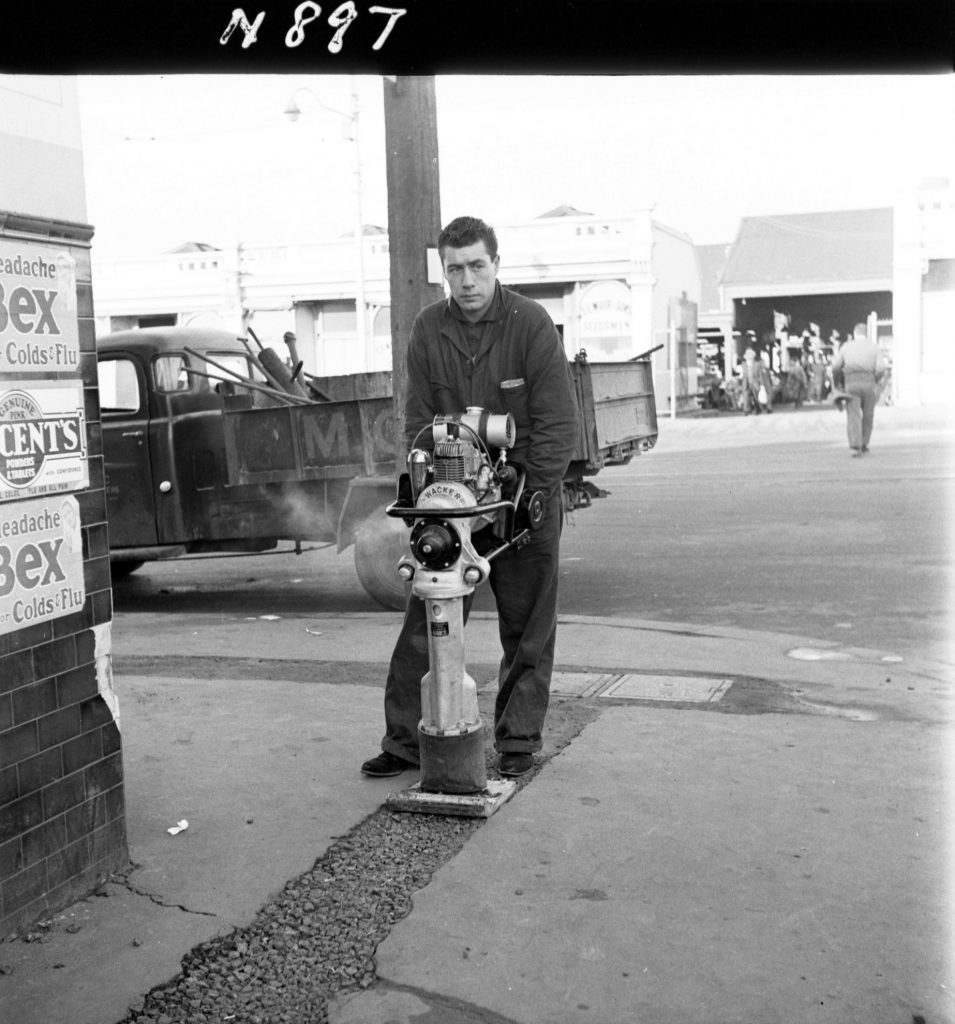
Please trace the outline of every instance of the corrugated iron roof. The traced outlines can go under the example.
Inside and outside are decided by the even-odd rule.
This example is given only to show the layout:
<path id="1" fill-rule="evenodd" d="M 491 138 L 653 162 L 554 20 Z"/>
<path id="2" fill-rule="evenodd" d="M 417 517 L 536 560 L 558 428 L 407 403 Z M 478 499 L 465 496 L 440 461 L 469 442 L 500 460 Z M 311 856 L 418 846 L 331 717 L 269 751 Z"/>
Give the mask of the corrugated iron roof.
<path id="1" fill-rule="evenodd" d="M 538 219 L 580 216 L 592 216 L 592 214 L 579 210 L 568 204 L 564 204 L 551 210 L 539 215 Z"/>
<path id="2" fill-rule="evenodd" d="M 213 252 L 220 251 L 217 247 L 207 243 L 192 241 L 187 241 L 181 245 L 168 251 L 171 254 L 181 254 L 193 252 Z"/>
<path id="3" fill-rule="evenodd" d="M 843 281 L 891 279 L 893 271 L 893 209 L 885 208 L 743 218 L 723 274 L 723 283 L 728 286 L 769 283 Z"/>

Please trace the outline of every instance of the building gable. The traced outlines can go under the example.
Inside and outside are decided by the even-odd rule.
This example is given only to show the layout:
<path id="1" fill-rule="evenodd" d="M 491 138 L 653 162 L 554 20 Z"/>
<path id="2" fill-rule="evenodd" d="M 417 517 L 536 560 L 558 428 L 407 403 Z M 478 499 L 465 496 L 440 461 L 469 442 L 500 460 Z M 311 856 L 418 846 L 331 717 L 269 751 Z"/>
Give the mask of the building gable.
<path id="1" fill-rule="evenodd" d="M 893 210 L 885 208 L 792 215 L 749 217 L 743 219 L 723 274 L 723 285 L 737 290 L 746 285 L 783 285 L 788 292 L 796 284 L 867 281 L 891 281 L 893 270 Z"/>

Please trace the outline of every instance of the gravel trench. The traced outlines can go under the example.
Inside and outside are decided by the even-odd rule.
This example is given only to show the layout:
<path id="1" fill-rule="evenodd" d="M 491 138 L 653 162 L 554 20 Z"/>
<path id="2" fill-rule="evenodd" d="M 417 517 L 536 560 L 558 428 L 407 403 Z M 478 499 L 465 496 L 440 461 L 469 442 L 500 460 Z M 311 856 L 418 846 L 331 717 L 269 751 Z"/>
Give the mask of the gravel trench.
<path id="1" fill-rule="evenodd" d="M 195 947 L 183 960 L 181 974 L 149 992 L 140 1008 L 131 1008 L 120 1024 L 327 1024 L 327 999 L 341 990 L 368 988 L 376 981 L 375 952 L 394 924 L 411 912 L 413 893 L 428 884 L 435 871 L 456 854 L 485 820 L 418 813 L 400 813 L 381 808 L 332 845 L 312 869 L 287 883 L 283 890 L 260 910 L 249 926 Z M 534 771 L 518 780 L 519 790 L 531 783 L 541 764 L 572 740 L 597 713 L 584 705 L 559 702 L 548 713 L 544 751 Z M 488 749 L 488 777 L 497 777 L 495 753 Z"/>

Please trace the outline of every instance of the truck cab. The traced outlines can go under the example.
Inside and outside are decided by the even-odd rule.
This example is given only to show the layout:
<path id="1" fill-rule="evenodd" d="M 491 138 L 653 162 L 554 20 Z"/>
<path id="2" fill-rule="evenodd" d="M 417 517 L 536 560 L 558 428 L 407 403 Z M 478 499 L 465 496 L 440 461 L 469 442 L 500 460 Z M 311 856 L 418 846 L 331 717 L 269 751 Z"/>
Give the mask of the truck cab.
<path id="1" fill-rule="evenodd" d="M 233 447 L 241 443 L 267 467 L 283 465 L 298 442 L 281 428 L 288 409 L 253 388 L 268 385 L 241 340 L 224 330 L 169 327 L 121 331 L 99 339 L 97 353 L 111 558 L 114 578 L 120 578 L 148 561 L 201 552 L 255 552 L 275 547 L 279 540 L 341 541 L 342 513 L 348 500 L 351 479 L 362 471 L 347 450 L 330 477 L 318 470 L 315 480 L 287 480 L 288 474 L 260 473 L 253 483 L 234 471 L 240 462 Z M 374 505 L 381 506 L 390 495 L 391 479 L 377 481 Z M 316 407 L 314 416 L 342 413 L 338 403 Z M 382 458 L 394 461 L 390 450 Z"/>

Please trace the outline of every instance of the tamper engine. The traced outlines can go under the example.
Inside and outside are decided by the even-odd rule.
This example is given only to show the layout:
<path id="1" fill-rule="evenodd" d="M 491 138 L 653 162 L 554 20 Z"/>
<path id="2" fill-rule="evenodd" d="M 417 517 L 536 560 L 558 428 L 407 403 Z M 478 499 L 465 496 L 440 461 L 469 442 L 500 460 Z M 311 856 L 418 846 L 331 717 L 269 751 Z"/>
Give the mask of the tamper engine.
<path id="1" fill-rule="evenodd" d="M 410 790 L 391 796 L 389 807 L 487 817 L 516 790 L 513 782 L 488 782 L 484 754 L 484 728 L 478 706 L 477 687 L 464 665 L 464 601 L 490 574 L 492 560 L 508 548 L 524 544 L 543 518 L 544 507 L 541 493 L 525 491 L 523 471 L 507 462 L 507 452 L 516 442 L 514 418 L 471 407 L 458 416 L 439 416 L 417 436 L 408 458 L 408 472 L 399 479 L 397 501 L 387 508 L 388 515 L 404 519 L 411 527 L 410 552 L 397 565 L 398 577 L 411 582 L 412 594 L 426 603 L 430 668 L 421 681 L 422 718 L 419 724 L 420 782 Z M 428 431 L 432 434 L 433 449 L 416 446 Z"/>

